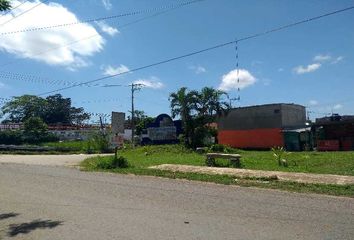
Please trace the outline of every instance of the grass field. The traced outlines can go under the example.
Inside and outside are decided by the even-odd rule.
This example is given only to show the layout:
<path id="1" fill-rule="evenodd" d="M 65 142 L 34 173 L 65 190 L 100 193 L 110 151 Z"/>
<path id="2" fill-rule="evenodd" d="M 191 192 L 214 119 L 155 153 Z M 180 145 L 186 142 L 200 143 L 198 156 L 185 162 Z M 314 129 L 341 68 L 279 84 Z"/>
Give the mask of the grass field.
<path id="1" fill-rule="evenodd" d="M 354 152 L 293 152 L 285 157 L 288 159 L 289 167 L 280 167 L 274 158 L 271 151 L 248 151 L 240 150 L 236 152 L 242 155 L 242 168 L 249 169 L 282 171 L 316 173 L 329 174 L 348 175 L 354 176 Z M 146 168 L 150 166 L 162 164 L 170 164 L 205 165 L 205 156 L 194 152 L 177 145 L 167 145 L 163 146 L 152 146 L 138 147 L 135 149 L 119 150 L 119 155 L 127 158 L 132 167 L 139 168 Z M 222 167 L 227 167 L 229 161 L 217 160 L 217 164 Z"/>
<path id="2" fill-rule="evenodd" d="M 43 145 L 51 147 L 54 147 L 58 149 L 63 149 L 68 151 L 79 152 L 83 152 L 87 151 L 87 145 L 88 145 L 87 141 L 64 141 L 62 142 L 54 142 L 44 143 Z"/>
<path id="3" fill-rule="evenodd" d="M 149 169 L 147 167 L 162 164 L 176 164 L 197 165 L 201 166 L 205 165 L 205 156 L 184 148 L 178 145 L 167 145 L 163 146 L 151 146 L 139 147 L 132 149 L 120 150 L 118 155 L 125 157 L 129 163 L 129 168 L 100 169 L 99 163 L 103 161 L 110 162 L 114 156 L 102 157 L 95 157 L 85 160 L 81 165 L 85 171 L 106 171 L 124 174 L 149 175 L 155 176 L 212 182 L 221 184 L 236 185 L 248 187 L 255 187 L 279 189 L 298 192 L 306 192 L 346 196 L 354 197 L 354 185 L 340 186 L 335 185 L 313 184 L 308 184 L 274 181 L 266 179 L 241 179 L 235 180 L 234 177 L 218 175 L 212 175 L 189 173 L 174 173 L 172 172 Z M 354 152 L 300 152 L 292 153 L 286 156 L 289 163 L 289 167 L 279 167 L 273 156 L 271 151 L 251 151 L 237 150 L 242 156 L 242 168 L 248 169 L 269 170 L 296 172 L 322 173 L 354 176 Z M 228 167 L 228 161 L 218 160 L 217 165 L 224 167 Z"/>

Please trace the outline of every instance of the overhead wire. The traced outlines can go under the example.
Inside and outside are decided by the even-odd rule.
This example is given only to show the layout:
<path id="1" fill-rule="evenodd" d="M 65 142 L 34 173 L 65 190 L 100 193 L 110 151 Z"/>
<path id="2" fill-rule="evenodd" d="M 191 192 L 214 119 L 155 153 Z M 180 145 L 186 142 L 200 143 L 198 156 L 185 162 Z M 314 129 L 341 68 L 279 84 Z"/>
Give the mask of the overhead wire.
<path id="1" fill-rule="evenodd" d="M 1 17 L 6 15 L 16 9 L 21 6 L 29 0 L 26 0 L 20 3 L 20 4 L 15 7 L 12 8 L 4 13 L 3 12 L 0 16 L 1 19 Z"/>
<path id="2" fill-rule="evenodd" d="M 20 14 L 15 16 L 7 21 L 4 21 L 6 22 L 0 24 L 0 27 L 3 26 L 8 23 L 29 12 L 36 8 L 42 4 L 47 2 L 49 0 L 45 0 L 42 2 L 40 2 L 27 10 L 24 10 L 26 11 L 20 13 Z"/>
<path id="3" fill-rule="evenodd" d="M 151 18 L 158 16 L 185 6 L 194 3 L 198 1 L 190 1 L 188 2 L 184 2 L 184 4 L 174 5 L 168 5 L 171 7 L 165 7 L 163 11 L 159 11 L 151 15 L 144 17 L 138 19 L 128 23 L 116 26 L 120 29 L 123 29 L 127 27 L 138 23 Z M 59 45 L 59 46 L 42 51 L 41 51 L 37 53 L 31 54 L 31 56 L 39 56 L 52 51 L 62 48 L 70 46 L 85 40 L 88 40 L 100 35 L 100 33 L 103 34 L 103 31 L 96 30 L 98 31 L 98 33 L 79 39 L 69 42 L 63 45 Z M 24 61 L 26 59 L 16 59 L 14 60 L 0 65 L 0 68 L 13 64 L 20 61 Z M 204 0 L 198 0 L 201 1 L 206 1 Z"/>
<path id="4" fill-rule="evenodd" d="M 235 43 L 249 40 L 263 36 L 272 33 L 276 32 L 302 24 L 317 20 L 326 17 L 347 11 L 354 9 L 354 5 L 346 8 L 334 11 L 310 18 L 292 23 L 281 26 L 268 30 L 244 37 L 237 40 L 234 40 L 216 45 L 206 48 L 188 53 L 180 56 L 174 57 L 153 63 L 142 66 L 126 71 L 108 76 L 102 77 L 72 85 L 72 86 L 65 87 L 42 93 L 39 94 L 39 96 L 48 94 L 77 87 L 86 84 L 100 81 L 115 77 L 121 75 L 134 72 L 153 67 L 171 62 L 199 54 L 227 46 Z"/>
<path id="5" fill-rule="evenodd" d="M 17 34 L 15 33 L 31 32 L 45 30 L 54 28 L 65 27 L 81 24 L 88 23 L 97 22 L 101 21 L 114 19 L 124 17 L 133 16 L 137 15 L 150 13 L 152 12 L 164 10 L 172 8 L 180 7 L 192 4 L 198 2 L 207 1 L 205 0 L 191 0 L 193 1 L 183 2 L 184 3 L 166 5 L 161 7 L 157 7 L 149 9 L 141 10 L 125 13 L 109 16 L 107 16 L 95 18 L 79 21 L 67 23 L 52 25 L 48 26 L 38 27 L 26 29 L 22 29 L 13 31 L 5 32 L 0 32 L 0 36 L 2 35 Z"/>

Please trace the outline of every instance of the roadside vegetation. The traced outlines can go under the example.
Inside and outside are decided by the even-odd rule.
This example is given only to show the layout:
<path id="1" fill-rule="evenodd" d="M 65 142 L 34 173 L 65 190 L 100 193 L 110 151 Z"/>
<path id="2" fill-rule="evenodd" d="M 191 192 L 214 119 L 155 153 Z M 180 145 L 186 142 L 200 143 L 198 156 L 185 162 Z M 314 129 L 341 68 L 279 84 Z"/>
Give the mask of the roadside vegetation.
<path id="1" fill-rule="evenodd" d="M 313 184 L 308 184 L 289 182 L 284 182 L 273 179 L 260 178 L 242 179 L 236 179 L 234 177 L 219 175 L 211 175 L 191 173 L 177 173 L 153 169 L 149 169 L 148 167 L 161 164 L 176 164 L 205 166 L 205 155 L 197 153 L 180 145 L 158 145 L 150 146 L 138 147 L 134 149 L 129 148 L 118 151 L 118 156 L 122 157 L 127 160 L 128 164 L 124 167 L 108 167 L 106 166 L 114 163 L 114 156 L 97 157 L 89 158 L 82 162 L 81 167 L 87 171 L 106 171 L 124 174 L 146 175 L 212 182 L 222 184 L 279 189 L 297 192 L 307 192 L 354 197 L 354 185 L 341 186 L 337 185 Z M 221 151 L 236 152 L 242 155 L 242 168 L 249 169 L 283 171 L 346 175 L 354 176 L 354 152 L 295 152 L 287 155 L 288 167 L 280 166 L 274 157 L 272 151 L 249 151 L 226 148 Z M 217 165 L 221 167 L 229 167 L 228 161 L 217 159 Z M 213 150 L 221 147 L 212 147 Z"/>
<path id="2" fill-rule="evenodd" d="M 275 171 L 315 173 L 326 174 L 347 175 L 354 176 L 354 152 L 293 152 L 287 156 L 288 167 L 280 166 L 274 157 L 272 151 L 251 151 L 232 149 L 226 151 L 241 154 L 241 168 L 248 169 Z M 205 155 L 197 153 L 180 145 L 153 145 L 138 147 L 133 149 L 129 148 L 118 150 L 118 155 L 127 158 L 130 164 L 136 168 L 148 168 L 146 167 L 162 164 L 179 164 L 205 166 Z M 221 167 L 230 167 L 228 160 L 217 159 L 217 165 Z M 94 161 L 99 159 L 94 158 L 89 161 Z M 215 150 L 215 147 L 210 148 Z"/>

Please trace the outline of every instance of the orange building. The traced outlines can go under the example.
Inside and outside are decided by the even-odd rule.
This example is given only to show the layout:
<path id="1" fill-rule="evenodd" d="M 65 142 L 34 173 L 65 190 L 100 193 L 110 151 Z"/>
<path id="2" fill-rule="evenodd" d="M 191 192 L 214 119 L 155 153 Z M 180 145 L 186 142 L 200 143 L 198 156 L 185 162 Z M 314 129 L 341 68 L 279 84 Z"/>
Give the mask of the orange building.
<path id="1" fill-rule="evenodd" d="M 226 116 L 220 117 L 218 121 L 218 142 L 221 144 L 227 145 L 238 148 L 253 149 L 267 149 L 276 146 L 286 146 L 286 140 L 284 130 L 288 130 L 300 128 L 305 126 L 306 116 L 305 107 L 300 105 L 280 103 L 237 108 L 232 109 Z"/>

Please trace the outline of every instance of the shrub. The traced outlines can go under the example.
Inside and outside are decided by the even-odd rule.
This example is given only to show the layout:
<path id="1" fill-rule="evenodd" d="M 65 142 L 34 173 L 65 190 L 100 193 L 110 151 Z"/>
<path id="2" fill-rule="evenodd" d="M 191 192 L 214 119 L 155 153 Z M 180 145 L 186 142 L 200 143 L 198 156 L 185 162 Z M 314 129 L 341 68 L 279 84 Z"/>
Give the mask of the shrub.
<path id="1" fill-rule="evenodd" d="M 15 131 L 8 130 L 4 131 L 1 131 L 0 134 L 0 144 L 14 145 L 18 145 L 23 144 L 24 140 L 22 136 L 22 135 L 21 131 Z"/>
<path id="2" fill-rule="evenodd" d="M 273 147 L 271 150 L 273 153 L 274 158 L 278 161 L 278 165 L 281 166 L 288 167 L 288 163 L 287 159 L 282 158 L 284 157 L 282 156 L 287 155 L 291 154 L 287 152 L 286 151 L 283 147 Z"/>
<path id="3" fill-rule="evenodd" d="M 110 169 L 123 168 L 127 168 L 129 165 L 127 159 L 121 156 L 116 158 L 115 157 L 103 158 L 101 158 L 99 162 L 97 164 L 97 168 L 102 169 Z"/>
<path id="4" fill-rule="evenodd" d="M 239 151 L 239 150 L 225 145 L 219 144 L 214 144 L 210 146 L 209 150 L 210 152 L 227 153 L 238 153 Z"/>
<path id="5" fill-rule="evenodd" d="M 110 142 L 107 135 L 103 135 L 103 134 L 98 133 L 93 135 L 92 135 L 90 139 L 87 141 L 87 145 L 85 151 L 88 153 L 98 152 L 103 153 L 108 153 L 112 152 L 112 149 L 110 147 Z"/>

